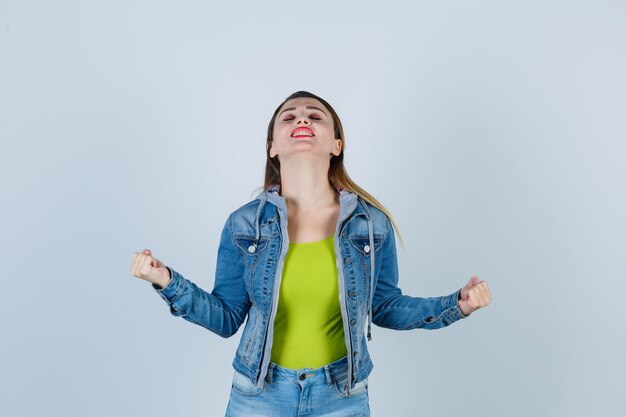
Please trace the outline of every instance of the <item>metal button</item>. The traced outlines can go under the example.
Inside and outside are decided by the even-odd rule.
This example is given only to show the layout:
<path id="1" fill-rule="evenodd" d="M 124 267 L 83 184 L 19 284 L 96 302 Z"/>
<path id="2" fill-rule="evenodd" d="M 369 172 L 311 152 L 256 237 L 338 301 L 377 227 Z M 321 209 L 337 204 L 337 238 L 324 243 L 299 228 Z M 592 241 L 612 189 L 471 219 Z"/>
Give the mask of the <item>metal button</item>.
<path id="1" fill-rule="evenodd" d="M 350 322 L 350 324 L 354 326 L 355 324 L 356 326 L 356 319 L 352 319 Z"/>
<path id="2" fill-rule="evenodd" d="M 369 253 L 370 251 L 370 247 L 369 245 L 365 245 L 364 248 L 363 247 L 365 253 Z"/>
<path id="3" fill-rule="evenodd" d="M 254 245 L 250 245 L 248 248 L 248 252 L 250 253 L 254 253 L 256 250 L 256 246 Z"/>
<path id="4" fill-rule="evenodd" d="M 356 296 L 356 291 L 354 290 L 350 290 L 348 293 L 349 296 L 352 297 Z"/>
<path id="5" fill-rule="evenodd" d="M 305 374 L 301 374 L 300 376 L 299 374 L 299 380 L 302 381 L 306 378 L 306 375 Z"/>
<path id="6" fill-rule="evenodd" d="M 344 263 L 345 261 L 345 264 L 349 265 L 353 262 L 352 261 L 350 257 L 346 257 Z"/>

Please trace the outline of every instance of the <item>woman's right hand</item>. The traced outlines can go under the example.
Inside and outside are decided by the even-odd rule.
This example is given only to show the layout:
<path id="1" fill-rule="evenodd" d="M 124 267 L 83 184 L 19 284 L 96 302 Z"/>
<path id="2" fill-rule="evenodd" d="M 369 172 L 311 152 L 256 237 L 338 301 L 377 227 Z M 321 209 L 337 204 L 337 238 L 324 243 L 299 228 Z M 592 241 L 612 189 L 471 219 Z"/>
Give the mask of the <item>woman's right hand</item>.
<path id="1" fill-rule="evenodd" d="M 171 279 L 169 271 L 162 262 L 152 256 L 150 249 L 144 249 L 143 253 L 137 252 L 134 253 L 130 271 L 131 275 L 140 278 L 164 288 L 168 285 Z"/>

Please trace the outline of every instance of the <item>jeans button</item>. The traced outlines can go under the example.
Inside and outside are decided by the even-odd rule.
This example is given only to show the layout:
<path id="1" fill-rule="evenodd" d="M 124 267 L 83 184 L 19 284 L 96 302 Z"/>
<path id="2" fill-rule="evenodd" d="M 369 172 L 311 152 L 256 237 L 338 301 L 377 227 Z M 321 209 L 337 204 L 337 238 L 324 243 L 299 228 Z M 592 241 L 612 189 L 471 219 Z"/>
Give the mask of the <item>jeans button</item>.
<path id="1" fill-rule="evenodd" d="M 350 297 L 354 297 L 356 295 L 356 291 L 354 290 L 350 290 L 348 293 L 348 294 Z"/>
<path id="2" fill-rule="evenodd" d="M 350 257 L 346 257 L 344 262 L 345 264 L 349 265 L 353 262 L 352 261 Z"/>
<path id="3" fill-rule="evenodd" d="M 299 380 L 302 381 L 306 378 L 305 374 L 301 374 L 300 376 L 299 374 Z"/>
<path id="4" fill-rule="evenodd" d="M 350 324 L 354 326 L 355 324 L 356 326 L 356 319 L 352 319 L 350 322 Z"/>

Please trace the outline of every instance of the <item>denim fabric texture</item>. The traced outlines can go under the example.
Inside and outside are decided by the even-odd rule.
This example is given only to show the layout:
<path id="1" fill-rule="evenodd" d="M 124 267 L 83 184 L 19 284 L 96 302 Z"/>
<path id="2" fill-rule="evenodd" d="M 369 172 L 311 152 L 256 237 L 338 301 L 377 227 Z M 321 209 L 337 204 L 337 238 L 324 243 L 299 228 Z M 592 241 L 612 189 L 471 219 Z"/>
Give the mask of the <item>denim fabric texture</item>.
<path id="1" fill-rule="evenodd" d="M 169 305 L 171 314 L 204 327 L 223 337 L 231 337 L 246 322 L 233 362 L 234 369 L 259 388 L 263 387 L 269 369 L 273 335 L 273 328 L 284 261 L 288 246 L 286 199 L 279 195 L 280 186 L 276 184 L 230 214 L 222 230 L 218 251 L 214 288 L 211 292 L 205 291 L 170 267 L 171 280 L 165 288 L 152 286 Z M 388 217 L 381 211 L 347 190 L 336 188 L 339 194 L 340 212 L 335 233 L 335 250 L 337 262 L 340 301 L 347 352 L 347 374 L 345 391 L 348 396 L 358 383 L 366 380 L 373 367 L 366 344 L 366 330 L 370 321 L 381 327 L 400 330 L 423 329 L 438 329 L 449 325 L 465 317 L 456 303 L 461 289 L 449 295 L 423 298 L 404 295 L 398 286 L 398 269 L 394 231 Z"/>
<path id="2" fill-rule="evenodd" d="M 347 356 L 337 361 L 317 369 L 306 368 L 293 370 L 271 363 L 263 385 L 259 386 L 253 383 L 245 376 L 235 371 L 233 378 L 231 392 L 225 417 L 284 417 L 309 416 L 342 417 L 351 416 L 366 417 L 370 415 L 367 378 L 356 384 L 348 397 L 345 389 L 347 378 Z"/>

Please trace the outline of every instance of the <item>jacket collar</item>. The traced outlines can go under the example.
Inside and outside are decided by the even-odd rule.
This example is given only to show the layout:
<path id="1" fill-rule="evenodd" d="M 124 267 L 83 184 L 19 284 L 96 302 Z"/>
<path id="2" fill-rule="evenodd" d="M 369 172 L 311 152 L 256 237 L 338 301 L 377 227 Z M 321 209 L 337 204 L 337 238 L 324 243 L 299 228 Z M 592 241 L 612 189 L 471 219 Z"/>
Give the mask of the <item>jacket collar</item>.
<path id="1" fill-rule="evenodd" d="M 358 202 L 359 199 L 357 194 L 333 184 L 334 188 L 339 193 L 340 207 L 340 218 L 343 216 L 347 217 L 354 212 L 354 214 L 366 213 L 365 209 Z M 264 205 L 266 201 L 271 203 L 286 212 L 286 201 L 284 197 L 279 194 L 281 187 L 281 183 L 275 183 L 270 185 L 266 191 L 260 193 L 256 198 L 261 200 L 261 205 Z"/>
<path id="2" fill-rule="evenodd" d="M 269 186 L 267 192 L 269 193 L 273 193 L 279 195 L 282 183 L 274 183 Z M 335 189 L 339 194 L 343 191 L 348 191 L 341 187 L 333 183 L 332 183 Z"/>

